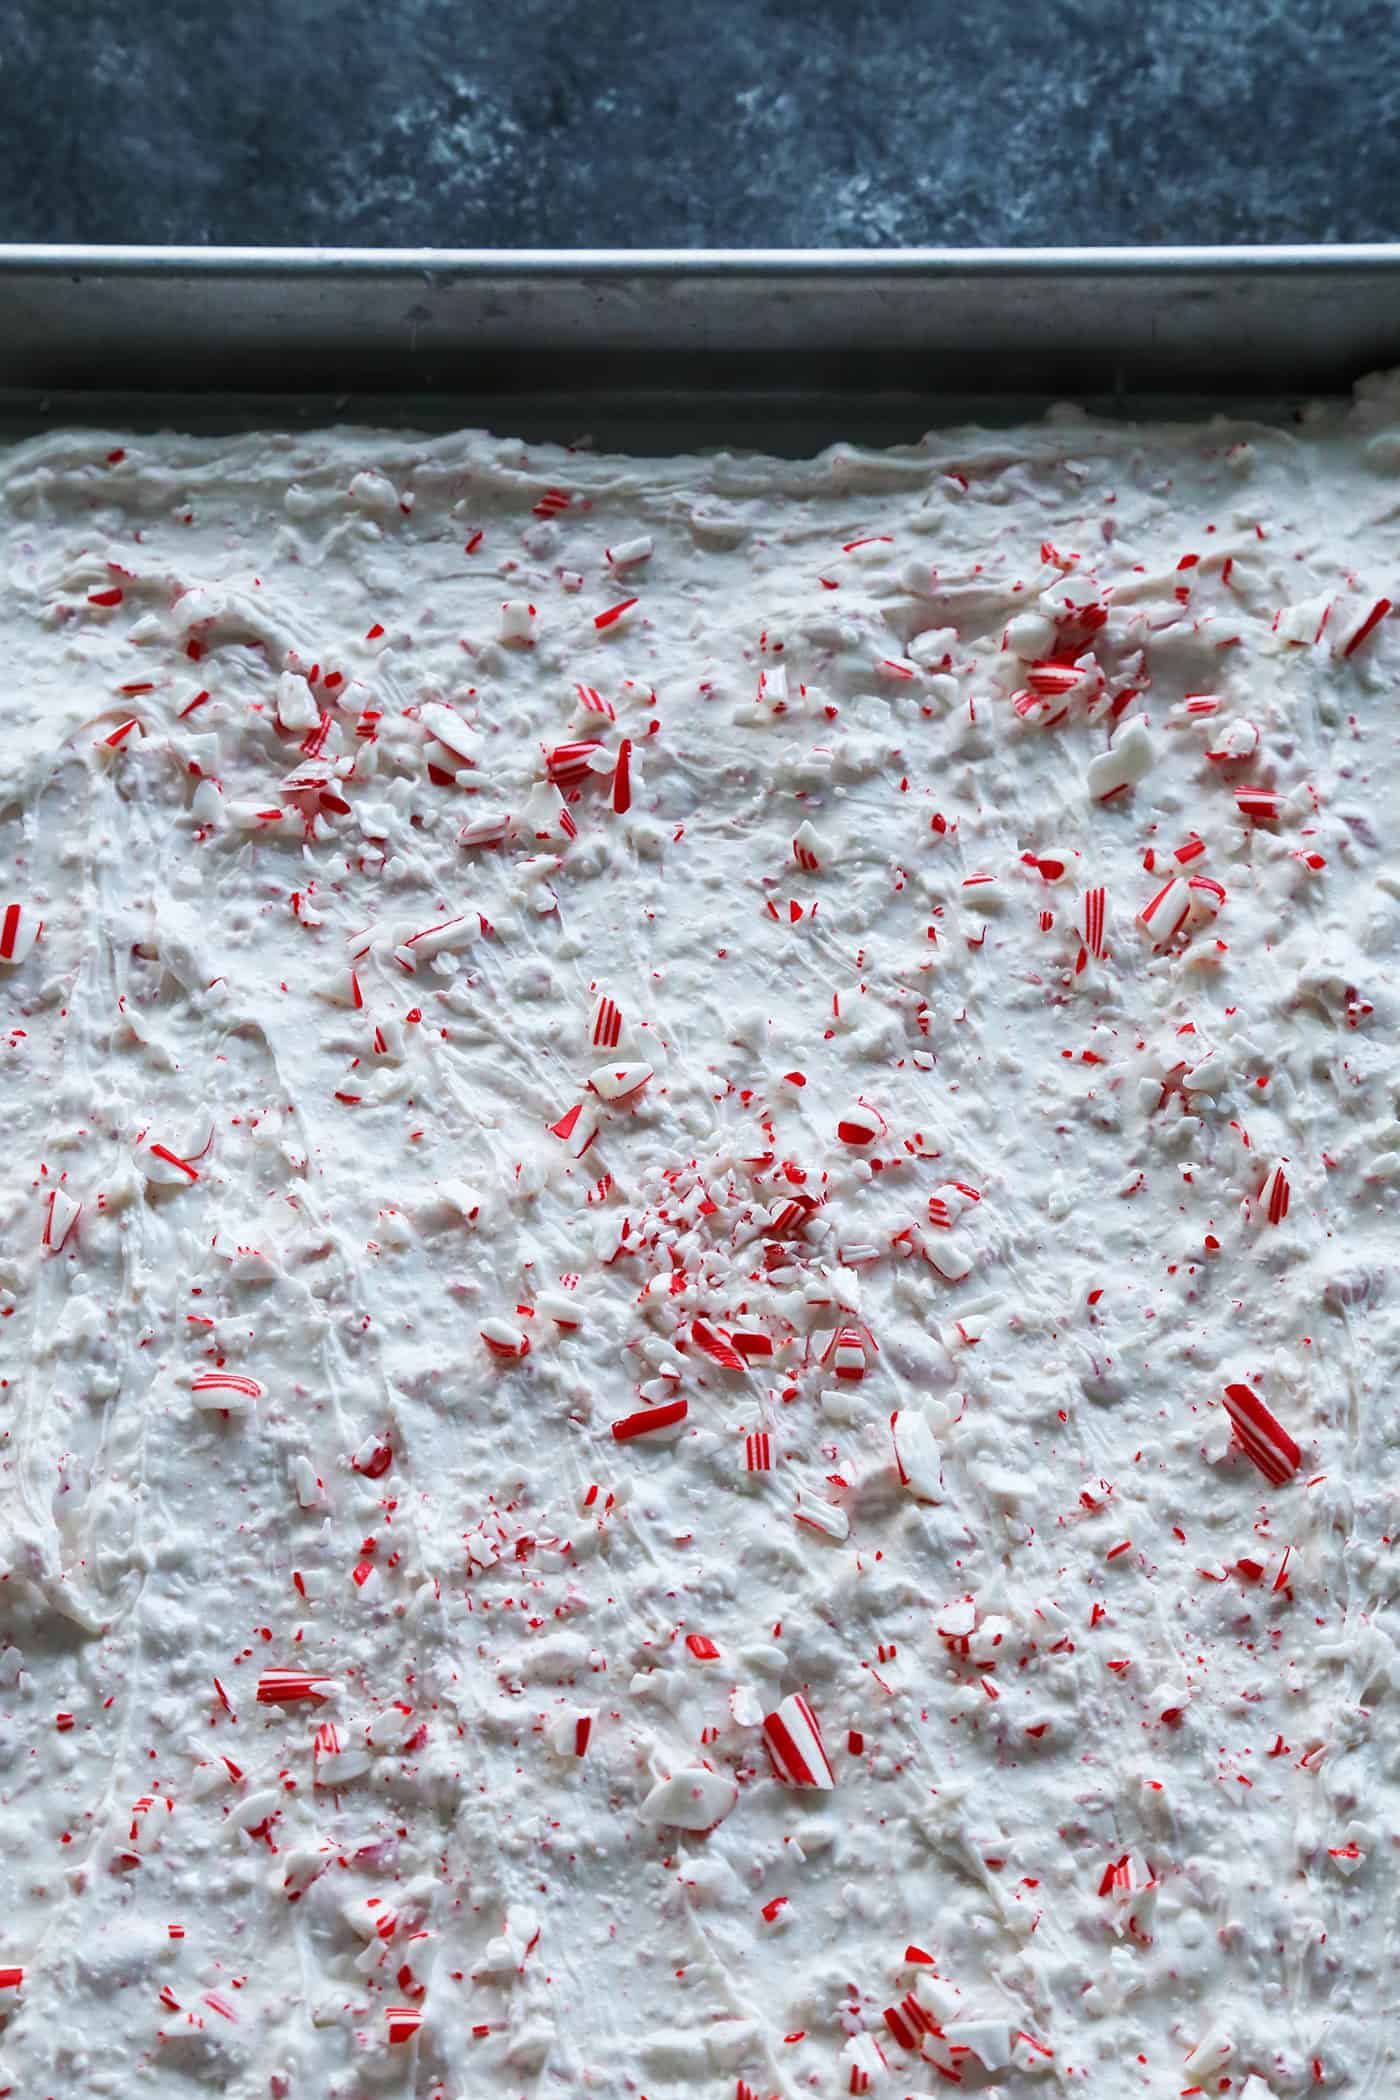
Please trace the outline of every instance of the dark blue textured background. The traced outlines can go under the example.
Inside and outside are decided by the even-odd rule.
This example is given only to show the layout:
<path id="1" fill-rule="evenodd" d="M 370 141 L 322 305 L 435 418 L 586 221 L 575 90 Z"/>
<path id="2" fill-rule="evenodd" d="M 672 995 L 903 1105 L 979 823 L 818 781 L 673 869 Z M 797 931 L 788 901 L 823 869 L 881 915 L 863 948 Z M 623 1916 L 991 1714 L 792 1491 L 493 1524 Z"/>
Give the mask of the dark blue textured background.
<path id="1" fill-rule="evenodd" d="M 914 0 L 650 0 L 281 0 L 281 5 L 221 4 L 221 0 L 8 0 L 0 27 L 0 239 L 438 245 L 850 245 L 1380 239 L 1400 232 L 1400 10 L 1336 0 Z"/>

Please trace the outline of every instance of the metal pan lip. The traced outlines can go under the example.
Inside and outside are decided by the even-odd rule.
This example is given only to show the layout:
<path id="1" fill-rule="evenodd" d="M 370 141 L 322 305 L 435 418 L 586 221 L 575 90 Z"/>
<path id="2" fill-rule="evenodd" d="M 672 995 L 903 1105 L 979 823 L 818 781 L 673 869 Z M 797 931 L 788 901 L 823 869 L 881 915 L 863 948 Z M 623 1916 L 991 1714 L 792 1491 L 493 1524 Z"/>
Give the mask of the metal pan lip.
<path id="1" fill-rule="evenodd" d="M 226 246 L 0 243 L 0 275 L 42 275 L 97 271 L 107 275 L 278 276 L 358 275 L 410 279 L 425 273 L 505 279 L 619 279 L 717 276 L 776 280 L 823 276 L 862 279 L 958 276 L 988 279 L 1070 277 L 1088 274 L 1170 277 L 1193 274 L 1232 276 L 1400 271 L 1400 242 L 1318 244 L 1110 246 L 1051 248 L 972 248 L 534 249 Z"/>

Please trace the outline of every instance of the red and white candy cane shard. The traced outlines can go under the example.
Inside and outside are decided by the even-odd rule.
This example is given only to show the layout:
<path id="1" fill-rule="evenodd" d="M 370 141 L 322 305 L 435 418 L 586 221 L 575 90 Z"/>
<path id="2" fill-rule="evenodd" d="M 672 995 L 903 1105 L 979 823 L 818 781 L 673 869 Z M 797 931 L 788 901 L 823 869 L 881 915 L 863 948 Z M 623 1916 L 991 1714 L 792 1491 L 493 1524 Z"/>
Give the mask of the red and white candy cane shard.
<path id="1" fill-rule="evenodd" d="M 572 1157 L 581 1159 L 598 1135 L 600 1119 L 597 1109 L 591 1103 L 581 1102 L 575 1104 L 556 1122 L 548 1126 L 551 1133 L 563 1141 Z"/>
<path id="2" fill-rule="evenodd" d="M 280 1668 L 263 1672 L 259 1678 L 256 1695 L 257 1704 L 288 1704 L 306 1701 L 324 1701 L 336 1688 L 336 1681 L 323 1674 Z"/>
<path id="3" fill-rule="evenodd" d="M 1157 1879 L 1149 1863 L 1136 1860 L 1132 1854 L 1126 1853 L 1117 1859 L 1109 1862 L 1105 1868 L 1098 1887 L 1098 1895 L 1120 1898 L 1143 1892 L 1157 1886 Z"/>
<path id="4" fill-rule="evenodd" d="M 1046 846 L 1033 853 L 1026 853 L 1021 856 L 1024 863 L 1035 867 L 1042 880 L 1048 883 L 1056 883 L 1064 878 L 1075 855 L 1074 849 Z"/>
<path id="5" fill-rule="evenodd" d="M 1193 921 L 1216 918 L 1226 902 L 1227 893 L 1223 885 L 1213 878 L 1202 876 L 1188 877 L 1188 913 Z"/>
<path id="6" fill-rule="evenodd" d="M 1393 601 L 1383 597 L 1375 601 L 1347 633 L 1340 646 L 1340 652 L 1343 657 L 1350 657 L 1367 639 L 1391 609 Z"/>
<path id="7" fill-rule="evenodd" d="M 1043 727 L 1055 726 L 1064 719 L 1068 711 L 1063 702 L 1038 694 L 1026 687 L 1011 693 L 1011 706 L 1017 717 Z"/>
<path id="8" fill-rule="evenodd" d="M 511 832 L 511 819 L 508 813 L 498 810 L 488 810 L 468 819 L 457 834 L 457 843 L 465 849 L 494 847 L 504 843 Z"/>
<path id="9" fill-rule="evenodd" d="M 497 1315 L 484 1321 L 479 1331 L 482 1339 L 491 1354 L 500 1359 L 521 1359 L 529 1353 L 530 1345 L 529 1338 L 517 1327 Z"/>
<path id="10" fill-rule="evenodd" d="M 593 1718 L 591 1713 L 575 1708 L 566 1708 L 551 1721 L 546 1730 L 546 1739 L 557 1756 L 582 1759 L 587 1753 L 591 1737 Z"/>
<path id="11" fill-rule="evenodd" d="M 640 1062 L 629 1062 L 619 1065 L 607 1065 L 596 1068 L 588 1077 L 588 1086 L 603 1100 L 614 1105 L 625 1103 L 639 1094 L 654 1076 L 654 1070 L 650 1065 Z"/>
<path id="12" fill-rule="evenodd" d="M 406 2006 L 392 2006 L 385 2009 L 389 2045 L 399 2046 L 411 2042 L 417 2034 L 422 2024 L 423 2014 L 420 2008 Z"/>
<path id="13" fill-rule="evenodd" d="M 1301 1448 L 1248 1384 L 1232 1383 L 1225 1387 L 1224 1404 L 1238 1441 L 1248 1457 L 1273 1485 L 1282 1485 L 1295 1473 L 1301 1461 Z"/>
<path id="14" fill-rule="evenodd" d="M 352 1470 L 369 1479 L 378 1479 L 388 1472 L 392 1464 L 393 1454 L 392 1446 L 385 1436 L 371 1435 L 365 1439 L 352 1456 L 351 1461 Z"/>
<path id="15" fill-rule="evenodd" d="M 578 784 L 590 778 L 593 770 L 590 761 L 603 747 L 598 739 L 575 739 L 546 750 L 545 765 L 548 778 L 561 788 Z"/>
<path id="16" fill-rule="evenodd" d="M 419 720 L 431 736 L 458 760 L 469 767 L 474 767 L 482 746 L 482 736 L 452 708 L 442 702 L 424 702 L 419 709 Z"/>
<path id="17" fill-rule="evenodd" d="M 596 630 L 603 631 L 616 625 L 639 602 L 635 596 L 619 602 L 605 609 L 594 617 L 593 623 Z"/>
<path id="18" fill-rule="evenodd" d="M 197 1183 L 201 1177 L 195 1161 L 204 1158 L 214 1143 L 212 1126 L 209 1138 L 199 1152 L 189 1156 L 182 1156 L 161 1142 L 152 1142 L 146 1150 L 141 1162 L 146 1179 L 152 1183 L 164 1186 L 182 1186 Z"/>
<path id="19" fill-rule="evenodd" d="M 630 739 L 624 737 L 619 744 L 613 775 L 611 800 L 614 813 L 625 814 L 630 810 L 632 800 L 631 777 L 631 764 L 632 744 Z"/>
<path id="20" fill-rule="evenodd" d="M 1267 1175 L 1258 1199 L 1260 1211 L 1270 1225 L 1276 1226 L 1282 1223 L 1288 1213 L 1290 1198 L 1290 1185 L 1282 1163 L 1276 1163 Z"/>
<path id="21" fill-rule="evenodd" d="M 104 748 L 119 749 L 130 741 L 140 742 L 142 725 L 138 718 L 132 717 L 124 720 L 104 736 L 97 740 Z"/>
<path id="22" fill-rule="evenodd" d="M 885 1130 L 885 1122 L 878 1112 L 863 1102 L 857 1102 L 843 1111 L 837 1123 L 837 1137 L 842 1143 L 859 1148 L 873 1143 Z"/>
<path id="23" fill-rule="evenodd" d="M 821 842 L 817 833 L 810 821 L 803 821 L 793 838 L 792 846 L 794 859 L 798 867 L 807 872 L 818 872 L 822 866 L 821 851 Z"/>
<path id="24" fill-rule="evenodd" d="M 888 2066 L 883 2050 L 873 2035 L 867 2032 L 852 2036 L 842 2049 L 841 2063 L 850 2067 L 845 2090 L 853 2095 L 866 2095 L 872 2091 L 872 2081 L 883 2087 Z M 748 2100 L 758 2100 L 757 2094 L 751 2094 Z"/>
<path id="25" fill-rule="evenodd" d="M 22 962 L 32 950 L 40 934 L 42 922 L 29 906 L 11 902 L 0 910 L 0 962 L 13 966 Z"/>
<path id="26" fill-rule="evenodd" d="M 1253 757 L 1258 748 L 1260 739 L 1257 724 L 1246 718 L 1240 718 L 1223 726 L 1208 745 L 1205 754 L 1208 760 L 1215 764 L 1240 763 Z"/>
<path id="27" fill-rule="evenodd" d="M 1190 909 L 1190 891 L 1187 881 L 1178 876 L 1171 876 L 1137 914 L 1138 922 L 1151 936 L 1155 945 L 1160 947 L 1169 943 L 1185 924 Z"/>
<path id="28" fill-rule="evenodd" d="M 773 1469 L 772 1443 L 769 1432 L 759 1431 L 747 1434 L 745 1440 L 745 1469 L 750 1472 L 763 1472 Z"/>
<path id="29" fill-rule="evenodd" d="M 191 1384 L 191 1391 L 200 1407 L 208 1409 L 229 1409 L 263 1397 L 264 1388 L 259 1381 L 249 1376 L 226 1370 L 212 1370 L 196 1375 Z"/>
<path id="30" fill-rule="evenodd" d="M 885 2007 L 884 2018 L 890 2032 L 901 2046 L 916 2053 L 921 2049 L 924 2037 L 936 2031 L 937 2022 L 911 1990 L 897 2006 Z"/>
<path id="31" fill-rule="evenodd" d="M 835 1504 L 818 1498 L 804 1500 L 800 1498 L 793 1510 L 794 1522 L 837 1542 L 844 1542 L 849 1536 L 850 1522 L 846 1511 Z"/>
<path id="32" fill-rule="evenodd" d="M 622 1014 L 615 1001 L 605 994 L 599 994 L 593 1006 L 589 1024 L 589 1042 L 595 1049 L 608 1050 L 616 1048 L 620 1040 L 622 1029 Z"/>
<path id="33" fill-rule="evenodd" d="M 299 747 L 302 756 L 308 759 L 319 758 L 324 751 L 334 725 L 334 718 L 329 711 L 321 711 L 315 724 L 303 739 Z"/>
<path id="34" fill-rule="evenodd" d="M 775 1352 L 773 1337 L 763 1330 L 750 1328 L 731 1330 L 729 1338 L 733 1347 L 745 1361 L 771 1358 Z"/>
<path id="35" fill-rule="evenodd" d="M 1237 807 L 1241 815 L 1255 822 L 1277 821 L 1283 798 L 1279 793 L 1262 787 L 1242 785 L 1236 789 L 1235 796 Z"/>
<path id="36" fill-rule="evenodd" d="M 22 1966 L 12 1965 L 0 1965 L 0 1989 L 18 1989 L 22 1987 L 25 1972 Z"/>
<path id="37" fill-rule="evenodd" d="M 698 1660 L 704 1661 L 718 1659 L 720 1654 L 718 1646 L 710 1636 L 696 1633 L 687 1634 L 685 1644 L 689 1652 Z"/>
<path id="38" fill-rule="evenodd" d="M 864 1379 L 866 1371 L 865 1335 L 858 1325 L 849 1324 L 837 1328 L 821 1359 L 822 1365 L 829 1365 L 838 1379 L 847 1382 L 858 1382 Z"/>
<path id="39" fill-rule="evenodd" d="M 585 711 L 599 716 L 608 721 L 613 721 L 617 718 L 614 704 L 594 687 L 577 682 L 575 689 L 580 705 Z"/>
<path id="40" fill-rule="evenodd" d="M 508 600 L 501 603 L 498 627 L 498 638 L 504 642 L 533 643 L 536 637 L 538 611 L 534 605 L 523 600 Z"/>
<path id="41" fill-rule="evenodd" d="M 651 535 L 642 535 L 605 549 L 605 558 L 614 569 L 620 569 L 642 563 L 650 559 L 655 548 Z"/>
<path id="42" fill-rule="evenodd" d="M 49 1192 L 45 1205 L 45 1212 L 41 1238 L 41 1245 L 52 1253 L 61 1251 L 77 1225 L 82 1211 L 82 1204 L 75 1201 L 62 1188 L 55 1188 Z"/>
<path id="43" fill-rule="evenodd" d="M 726 1336 L 701 1319 L 692 1321 L 691 1336 L 698 1348 L 715 1363 L 726 1369 L 741 1371 L 745 1369 L 745 1359 Z"/>
<path id="44" fill-rule="evenodd" d="M 834 1787 L 834 1774 L 825 1750 L 818 1722 L 806 1699 L 800 1694 L 791 1694 L 782 1700 L 777 1708 L 765 1717 L 762 1724 L 763 1734 L 778 1777 L 786 1784 L 796 1787 L 829 1790 Z"/>
<path id="45" fill-rule="evenodd" d="M 785 1201 L 773 1215 L 766 1229 L 769 1235 L 779 1238 L 789 1236 L 800 1230 L 820 1206 L 818 1200 L 805 1194 L 796 1194 Z"/>
<path id="46" fill-rule="evenodd" d="M 774 713 L 783 713 L 786 709 L 789 696 L 786 665 L 781 664 L 771 664 L 759 672 L 757 699 L 767 703 Z"/>
<path id="47" fill-rule="evenodd" d="M 395 958 L 410 972 L 416 969 L 418 962 L 429 960 L 440 954 L 460 951 L 473 943 L 482 933 L 482 919 L 478 912 L 468 912 L 419 930 L 394 949 Z"/>
<path id="48" fill-rule="evenodd" d="M 688 1412 L 688 1401 L 682 1397 L 632 1414 L 613 1422 L 611 1428 L 613 1438 L 618 1441 L 628 1441 L 656 1434 L 679 1424 L 685 1420 Z"/>
<path id="49" fill-rule="evenodd" d="M 1098 960 L 1105 956 L 1106 890 L 1103 886 L 1094 886 L 1084 892 L 1080 929 L 1087 952 Z"/>
<path id="50" fill-rule="evenodd" d="M 1032 663 L 1026 675 L 1027 684 L 1035 694 L 1052 697 L 1068 694 L 1088 676 L 1088 666 L 1059 659 L 1043 659 Z"/>

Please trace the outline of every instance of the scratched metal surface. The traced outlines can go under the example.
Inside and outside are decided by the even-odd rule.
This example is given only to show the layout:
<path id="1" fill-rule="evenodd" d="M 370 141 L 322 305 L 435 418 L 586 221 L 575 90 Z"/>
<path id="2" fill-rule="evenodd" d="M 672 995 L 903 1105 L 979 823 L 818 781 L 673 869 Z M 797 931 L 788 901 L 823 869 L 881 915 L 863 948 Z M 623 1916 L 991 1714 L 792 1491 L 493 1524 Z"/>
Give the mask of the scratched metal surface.
<path id="1" fill-rule="evenodd" d="M 1309 394 L 1343 392 L 1365 371 L 1400 362 L 1400 244 L 1346 247 L 1242 249 L 534 252 L 0 247 L 0 426 L 9 434 L 72 422 L 211 430 L 350 421 L 440 428 L 471 423 L 536 442 L 546 437 L 648 453 L 721 446 L 801 454 L 836 440 L 895 443 L 959 421 L 1012 422 L 1062 398 L 1121 415 L 1199 414 L 1204 403 L 1282 416 Z"/>
<path id="2" fill-rule="evenodd" d="M 310 0 L 237 8 L 216 0 L 6 0 L 0 86 L 0 225 L 7 238 L 560 245 L 852 244 L 1377 238 L 1396 231 L 1400 184 L 1400 16 L 1387 0 L 1192 0 L 1128 8 L 1118 0 L 840 0 L 713 0 L 704 8 L 638 6 L 615 0 Z"/>

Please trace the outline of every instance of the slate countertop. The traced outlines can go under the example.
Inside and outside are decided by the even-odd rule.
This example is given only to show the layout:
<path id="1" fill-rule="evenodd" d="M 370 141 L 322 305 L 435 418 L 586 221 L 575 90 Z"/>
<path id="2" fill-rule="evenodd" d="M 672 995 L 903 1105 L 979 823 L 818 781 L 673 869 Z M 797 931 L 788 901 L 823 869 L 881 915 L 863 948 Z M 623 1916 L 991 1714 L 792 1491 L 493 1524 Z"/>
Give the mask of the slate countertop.
<path id="1" fill-rule="evenodd" d="M 1388 239 L 1400 232 L 1400 8 L 1298 0 L 1178 0 L 1130 9 L 1120 0 L 963 0 L 712 0 L 703 8 L 672 0 L 292 0 L 264 8 L 185 0 L 10 0 L 0 63 L 0 119 L 9 148 L 0 171 L 0 239 L 487 246 L 1042 244 Z"/>

